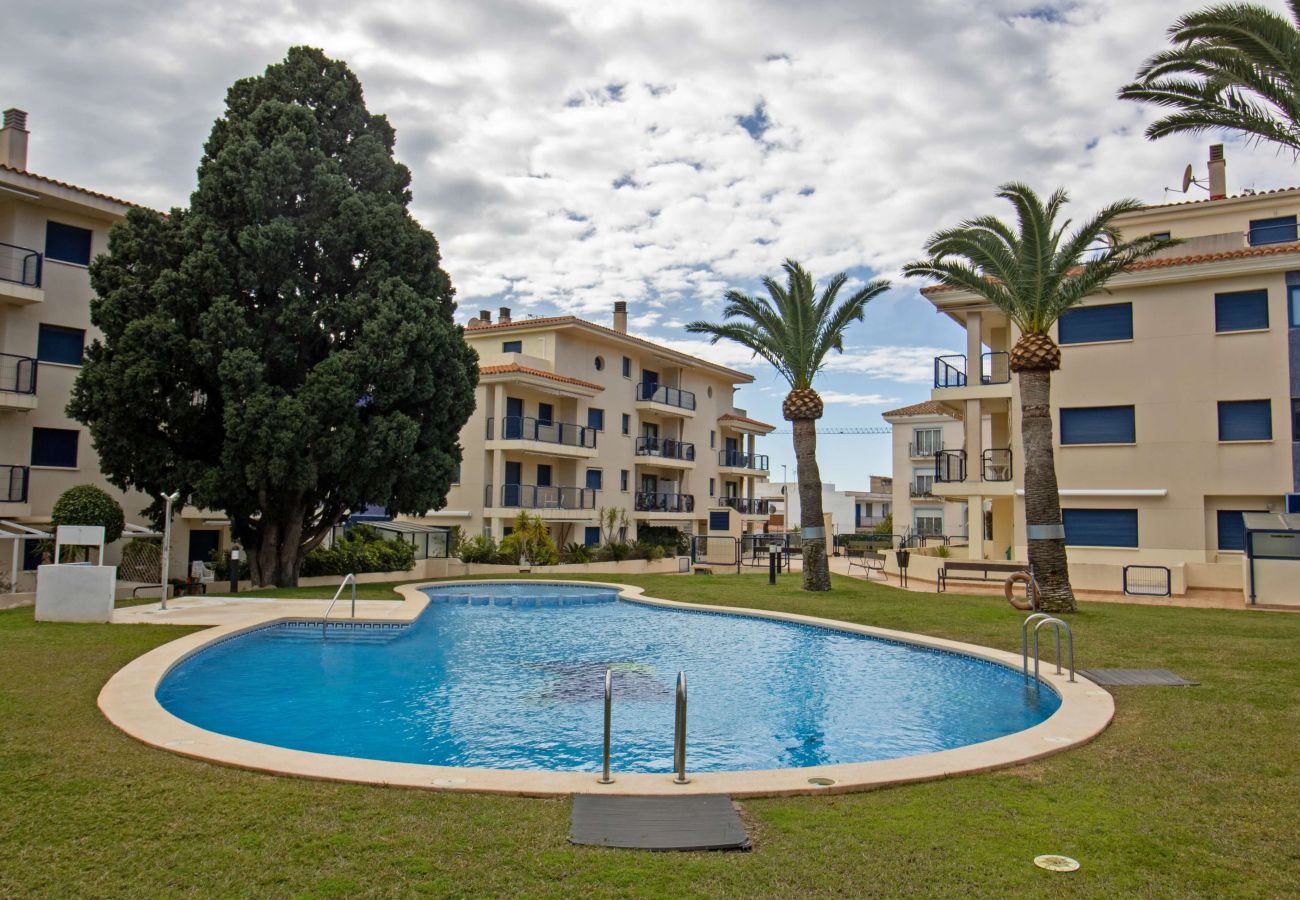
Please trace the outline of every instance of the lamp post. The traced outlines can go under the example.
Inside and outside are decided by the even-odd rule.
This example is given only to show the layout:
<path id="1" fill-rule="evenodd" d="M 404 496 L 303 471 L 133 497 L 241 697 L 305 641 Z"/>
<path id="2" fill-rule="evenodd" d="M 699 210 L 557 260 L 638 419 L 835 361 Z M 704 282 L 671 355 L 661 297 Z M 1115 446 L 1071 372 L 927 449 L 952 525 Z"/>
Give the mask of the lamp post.
<path id="1" fill-rule="evenodd" d="M 230 591 L 233 595 L 238 592 L 238 585 L 240 573 L 240 561 L 241 551 L 239 547 L 232 545 L 230 552 L 230 562 L 229 566 L 231 582 Z"/>
<path id="2" fill-rule="evenodd" d="M 161 570 L 161 610 L 167 610 L 167 596 L 169 583 L 170 543 L 172 512 L 172 504 L 180 497 L 180 491 L 167 495 L 162 496 L 165 501 L 165 515 Z"/>
<path id="3" fill-rule="evenodd" d="M 783 529 L 785 533 L 785 540 L 788 545 L 788 535 L 790 530 L 789 509 L 789 485 L 786 464 L 782 464 L 782 479 Z"/>

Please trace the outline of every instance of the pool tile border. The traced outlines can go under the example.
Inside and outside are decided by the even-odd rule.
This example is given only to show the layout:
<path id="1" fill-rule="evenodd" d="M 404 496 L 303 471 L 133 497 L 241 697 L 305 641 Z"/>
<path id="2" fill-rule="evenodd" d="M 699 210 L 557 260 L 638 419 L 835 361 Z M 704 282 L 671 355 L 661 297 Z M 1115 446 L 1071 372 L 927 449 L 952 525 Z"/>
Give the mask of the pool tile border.
<path id="1" fill-rule="evenodd" d="M 270 608 L 265 613 L 184 636 L 138 657 L 113 675 L 98 695 L 99 708 L 116 727 L 143 743 L 203 761 L 280 775 L 397 787 L 549 797 L 583 793 L 635 796 L 729 794 L 736 798 L 848 792 L 987 771 L 1039 759 L 1089 742 L 1104 730 L 1115 714 L 1112 695 L 1081 676 L 1074 683 L 1048 669 L 1040 678 L 1061 697 L 1061 706 L 1047 720 L 1021 732 L 965 747 L 895 759 L 800 768 L 690 774 L 689 784 L 676 785 L 671 774 L 615 774 L 613 784 L 599 785 L 596 773 L 480 769 L 369 760 L 294 750 L 235 738 L 202 729 L 169 713 L 156 701 L 156 688 L 173 668 L 202 649 L 249 632 L 284 624 L 319 627 L 319 619 L 280 615 Z M 1014 653 L 926 636 L 789 613 L 678 602 L 646 596 L 640 587 L 615 583 L 547 579 L 547 583 L 616 588 L 624 600 L 682 610 L 746 616 L 796 623 L 981 659 L 1020 671 L 1021 658 Z M 421 589 L 445 581 L 399 587 L 404 600 L 354 623 L 361 626 L 404 626 L 418 617 L 431 600 Z M 484 583 L 538 583 L 530 580 L 503 579 Z M 813 785 L 809 779 L 830 779 L 831 785 Z"/>

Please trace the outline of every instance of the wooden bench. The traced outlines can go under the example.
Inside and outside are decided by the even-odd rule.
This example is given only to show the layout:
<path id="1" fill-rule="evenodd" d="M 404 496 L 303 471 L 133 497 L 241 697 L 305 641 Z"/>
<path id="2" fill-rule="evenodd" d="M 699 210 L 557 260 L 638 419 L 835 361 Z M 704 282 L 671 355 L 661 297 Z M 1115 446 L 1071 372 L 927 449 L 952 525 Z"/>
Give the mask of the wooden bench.
<path id="1" fill-rule="evenodd" d="M 845 549 L 850 575 L 852 569 L 856 566 L 864 569 L 865 577 L 869 580 L 872 572 L 879 572 L 884 576 L 885 555 L 873 550 L 869 544 L 848 544 Z"/>
<path id="2" fill-rule="evenodd" d="M 949 580 L 989 582 L 1003 582 L 1008 575 L 1027 570 L 1027 564 L 1006 561 L 972 560 L 970 561 L 948 561 L 938 570 L 937 581 L 937 590 L 943 593 Z"/>

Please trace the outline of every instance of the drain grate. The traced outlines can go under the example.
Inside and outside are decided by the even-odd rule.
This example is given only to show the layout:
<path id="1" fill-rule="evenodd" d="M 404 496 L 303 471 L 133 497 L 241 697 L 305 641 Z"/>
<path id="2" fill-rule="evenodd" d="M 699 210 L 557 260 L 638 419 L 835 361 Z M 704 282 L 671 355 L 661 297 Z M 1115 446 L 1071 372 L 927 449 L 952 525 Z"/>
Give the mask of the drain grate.
<path id="1" fill-rule="evenodd" d="M 604 796 L 580 794 L 574 796 L 569 840 L 573 843 L 619 848 L 664 851 L 749 849 L 749 838 L 732 801 L 725 795 L 670 797 Z"/>
<path id="2" fill-rule="evenodd" d="M 1107 686 L 1198 686 L 1199 682 L 1189 681 L 1166 669 L 1115 669 L 1096 668 L 1092 669 L 1080 669 L 1079 674 L 1100 685 Z"/>

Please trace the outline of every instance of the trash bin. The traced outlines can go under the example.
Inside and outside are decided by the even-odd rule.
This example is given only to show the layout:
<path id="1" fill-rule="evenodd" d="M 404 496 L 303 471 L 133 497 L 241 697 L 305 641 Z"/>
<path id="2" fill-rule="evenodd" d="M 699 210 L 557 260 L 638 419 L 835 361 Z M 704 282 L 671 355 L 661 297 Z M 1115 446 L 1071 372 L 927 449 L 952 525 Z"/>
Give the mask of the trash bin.
<path id="1" fill-rule="evenodd" d="M 896 559 L 899 570 L 900 586 L 905 587 L 907 583 L 907 571 L 910 561 L 910 551 L 905 549 L 896 550 Z"/>

